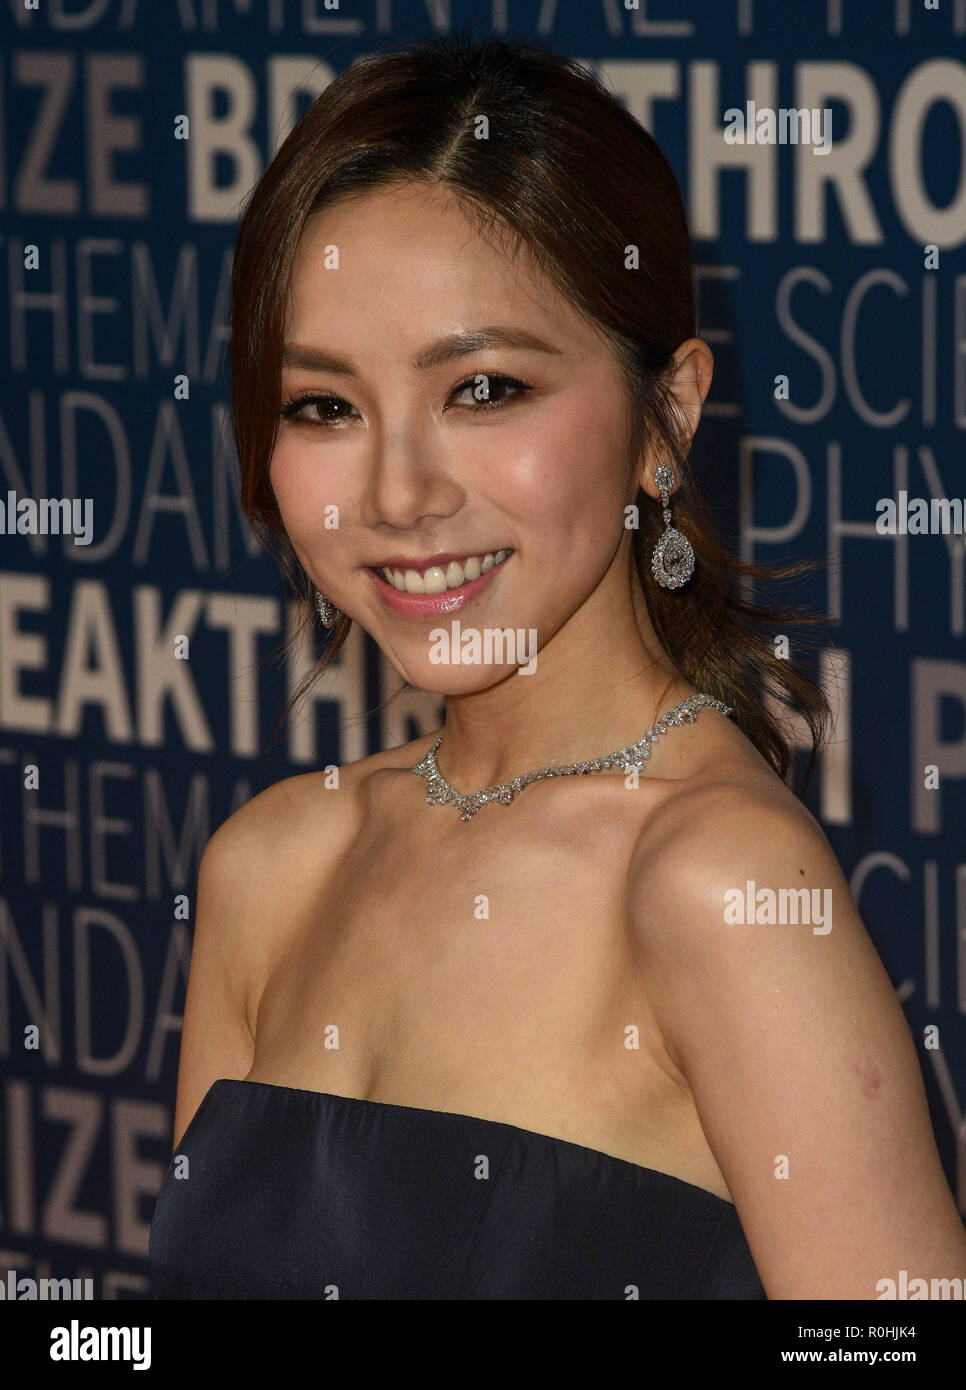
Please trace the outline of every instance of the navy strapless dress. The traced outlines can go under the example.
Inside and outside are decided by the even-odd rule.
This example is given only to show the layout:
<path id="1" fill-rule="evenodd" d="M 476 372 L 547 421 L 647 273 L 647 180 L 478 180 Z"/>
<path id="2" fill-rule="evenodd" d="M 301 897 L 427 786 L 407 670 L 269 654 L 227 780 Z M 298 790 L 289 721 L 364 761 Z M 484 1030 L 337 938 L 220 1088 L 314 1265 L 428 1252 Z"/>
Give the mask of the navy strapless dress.
<path id="1" fill-rule="evenodd" d="M 174 1156 L 163 1181 L 151 1228 L 150 1259 L 153 1296 L 168 1299 L 467 1299 L 765 1299 L 734 1205 L 690 1183 L 574 1143 L 477 1117 L 224 1078 L 213 1083 L 180 1142 L 178 1154 L 188 1157 L 188 1176 L 176 1177 Z"/>

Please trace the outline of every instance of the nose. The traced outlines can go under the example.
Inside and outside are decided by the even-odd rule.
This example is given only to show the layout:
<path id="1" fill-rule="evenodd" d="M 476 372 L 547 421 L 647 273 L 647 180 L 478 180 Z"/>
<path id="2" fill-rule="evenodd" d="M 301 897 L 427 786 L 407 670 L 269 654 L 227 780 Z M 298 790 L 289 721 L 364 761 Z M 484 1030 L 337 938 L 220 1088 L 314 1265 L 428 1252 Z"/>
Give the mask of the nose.
<path id="1" fill-rule="evenodd" d="M 459 509 L 465 496 L 464 489 L 453 475 L 451 461 L 446 455 L 442 442 L 434 436 L 430 426 L 420 427 L 413 425 L 373 434 L 366 481 L 360 507 L 362 521 L 373 529 L 383 526 L 404 531 L 417 529 L 425 517 L 449 517 Z"/>

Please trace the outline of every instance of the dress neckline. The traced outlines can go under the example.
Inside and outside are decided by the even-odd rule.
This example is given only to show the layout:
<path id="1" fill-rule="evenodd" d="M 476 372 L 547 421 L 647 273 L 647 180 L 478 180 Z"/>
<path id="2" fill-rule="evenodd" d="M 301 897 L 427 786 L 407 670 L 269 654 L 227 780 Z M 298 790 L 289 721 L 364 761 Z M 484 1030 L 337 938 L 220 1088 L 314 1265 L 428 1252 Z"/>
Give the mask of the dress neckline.
<path id="1" fill-rule="evenodd" d="M 493 1126 L 504 1130 L 508 1130 L 551 1145 L 560 1145 L 581 1151 L 599 1160 L 644 1174 L 651 1175 L 689 1189 L 703 1197 L 735 1212 L 734 1203 L 709 1190 L 668 1172 L 632 1162 L 579 1143 L 505 1122 L 460 1112 L 446 1111 L 356 1097 L 304 1088 L 289 1087 L 275 1083 L 239 1078 L 220 1078 L 212 1082 L 182 1137 L 179 1146 L 185 1142 L 207 1102 L 218 1086 L 261 1087 L 266 1091 L 310 1099 L 314 1102 L 337 1102 L 350 1107 L 373 1107 L 380 1110 L 404 1111 L 416 1115 L 429 1115 Z"/>

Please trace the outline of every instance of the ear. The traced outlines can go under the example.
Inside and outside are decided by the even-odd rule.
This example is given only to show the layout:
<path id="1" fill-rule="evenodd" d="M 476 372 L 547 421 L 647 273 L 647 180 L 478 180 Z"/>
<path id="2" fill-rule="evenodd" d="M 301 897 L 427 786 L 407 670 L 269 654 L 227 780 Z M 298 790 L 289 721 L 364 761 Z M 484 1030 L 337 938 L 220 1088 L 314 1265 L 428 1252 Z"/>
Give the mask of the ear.
<path id="1" fill-rule="evenodd" d="M 694 337 L 683 341 L 675 351 L 670 403 L 682 434 L 689 448 L 699 421 L 702 407 L 711 383 L 713 372 L 713 355 L 704 340 Z M 657 500 L 661 494 L 654 477 L 656 469 L 662 461 L 673 466 L 671 460 L 661 456 L 654 446 L 653 441 L 649 441 L 643 446 L 638 464 L 639 472 L 638 476 L 639 486 L 650 496 Z M 675 483 L 672 494 L 680 483 L 679 470 L 675 469 Z"/>

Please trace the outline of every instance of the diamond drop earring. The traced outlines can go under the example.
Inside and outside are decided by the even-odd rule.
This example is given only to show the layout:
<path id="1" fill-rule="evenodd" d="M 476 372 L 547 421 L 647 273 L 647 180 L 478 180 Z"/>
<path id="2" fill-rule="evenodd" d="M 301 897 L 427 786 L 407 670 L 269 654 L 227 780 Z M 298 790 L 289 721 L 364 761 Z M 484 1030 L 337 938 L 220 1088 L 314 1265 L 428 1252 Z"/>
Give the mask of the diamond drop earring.
<path id="1" fill-rule="evenodd" d="M 316 608 L 323 624 L 327 628 L 331 628 L 341 615 L 341 611 L 332 604 L 321 591 L 316 591 Z"/>
<path id="2" fill-rule="evenodd" d="M 652 573 L 657 583 L 668 589 L 675 589 L 684 585 L 694 572 L 694 553 L 691 544 L 681 532 L 670 525 L 671 516 L 669 498 L 674 482 L 674 471 L 666 465 L 660 465 L 655 471 L 655 480 L 661 492 L 664 524 L 666 528 L 655 546 L 652 556 Z"/>

